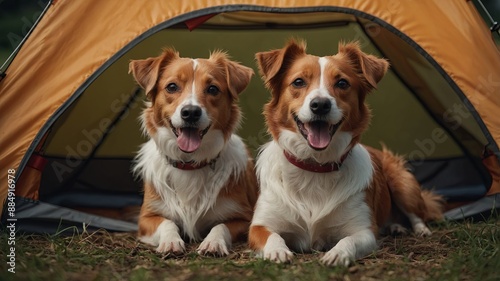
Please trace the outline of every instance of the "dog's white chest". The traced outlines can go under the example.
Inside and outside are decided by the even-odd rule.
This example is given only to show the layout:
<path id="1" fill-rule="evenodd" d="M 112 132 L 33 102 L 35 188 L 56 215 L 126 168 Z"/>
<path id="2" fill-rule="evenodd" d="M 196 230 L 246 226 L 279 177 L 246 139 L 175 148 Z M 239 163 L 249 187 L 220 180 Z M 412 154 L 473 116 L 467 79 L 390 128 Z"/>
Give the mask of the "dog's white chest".
<path id="1" fill-rule="evenodd" d="M 261 154 L 257 163 L 257 172 L 259 176 L 261 187 L 261 192 L 252 224 L 259 225 L 264 225 L 283 236 L 288 241 L 295 241 L 298 249 L 309 249 L 316 244 L 320 245 L 335 237 L 335 232 L 331 227 L 338 222 L 343 222 L 356 207 L 364 203 L 364 191 L 372 180 L 373 170 L 369 154 L 364 147 L 358 145 L 353 148 L 350 156 L 344 163 L 339 171 L 328 173 L 314 173 L 302 170 L 287 162 L 283 155 L 282 149 L 276 143 L 272 142 L 265 147 Z M 324 236 L 324 233 L 330 233 L 330 236 Z"/>
<path id="2" fill-rule="evenodd" d="M 151 204 L 157 213 L 175 222 L 189 238 L 195 241 L 201 240 L 203 232 L 209 228 L 227 213 L 236 211 L 233 205 L 225 200 L 219 200 L 219 195 L 222 189 L 226 187 L 231 177 L 242 173 L 246 168 L 248 157 L 243 143 L 239 137 L 233 136 L 226 144 L 214 166 L 208 166 L 195 170 L 181 170 L 173 167 L 159 151 L 154 141 L 150 140 L 140 150 L 136 170 L 141 172 L 143 179 L 153 185 L 161 200 L 157 200 Z"/>
<path id="3" fill-rule="evenodd" d="M 215 173 L 209 167 L 194 171 L 173 170 L 173 167 L 167 167 L 170 172 L 162 185 L 155 185 L 156 190 L 162 199 L 154 203 L 156 211 L 175 222 L 187 236 L 196 241 L 201 239 L 201 232 L 206 226 L 206 220 L 201 219 L 215 206 L 218 195 L 223 186 L 214 176 Z M 229 175 L 221 175 L 225 180 L 221 179 L 223 183 L 228 180 Z M 204 221 L 204 224 L 200 224 L 199 221 Z"/>

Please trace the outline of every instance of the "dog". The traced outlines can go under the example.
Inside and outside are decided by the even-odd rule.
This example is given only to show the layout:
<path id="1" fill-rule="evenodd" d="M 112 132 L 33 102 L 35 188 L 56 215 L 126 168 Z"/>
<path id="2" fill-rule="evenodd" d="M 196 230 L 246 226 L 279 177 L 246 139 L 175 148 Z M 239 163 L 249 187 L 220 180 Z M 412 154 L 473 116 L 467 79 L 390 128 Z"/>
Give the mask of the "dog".
<path id="1" fill-rule="evenodd" d="M 140 241 L 156 247 L 157 252 L 176 255 L 186 252 L 186 243 L 201 242 L 196 252 L 203 255 L 227 256 L 232 243 L 239 240 L 246 241 L 249 226 L 258 194 L 258 190 L 253 161 L 242 139 L 233 132 L 239 127 L 241 112 L 237 104 L 240 93 L 248 86 L 254 70 L 229 59 L 228 55 L 220 50 L 211 53 L 209 59 L 180 57 L 179 52 L 167 47 L 160 56 L 141 60 L 130 61 L 129 71 L 144 90 L 149 100 L 141 116 L 144 132 L 151 139 L 142 145 L 135 161 L 134 172 L 142 177 L 144 184 L 144 198 L 138 221 L 138 236 Z"/>
<path id="2" fill-rule="evenodd" d="M 265 120 L 272 140 L 263 146 L 257 159 L 256 170 L 260 186 L 260 192 L 249 233 L 249 244 L 262 258 L 277 262 L 292 262 L 294 252 L 327 251 L 320 260 L 323 264 L 331 266 L 346 266 L 377 249 L 376 237 L 388 225 L 393 232 L 404 232 L 400 218 L 408 219 L 416 235 L 423 236 L 432 234 L 424 222 L 442 218 L 441 197 L 428 191 L 422 191 L 414 176 L 405 168 L 405 161 L 387 150 L 380 151 L 360 144 L 361 135 L 367 128 L 371 119 L 370 111 L 365 102 L 365 97 L 384 76 L 389 66 L 386 60 L 363 53 L 356 42 L 339 44 L 339 51 L 336 55 L 321 57 L 307 54 L 305 42 L 292 39 L 284 48 L 255 54 L 261 76 L 272 95 L 270 100 L 264 107 Z"/>

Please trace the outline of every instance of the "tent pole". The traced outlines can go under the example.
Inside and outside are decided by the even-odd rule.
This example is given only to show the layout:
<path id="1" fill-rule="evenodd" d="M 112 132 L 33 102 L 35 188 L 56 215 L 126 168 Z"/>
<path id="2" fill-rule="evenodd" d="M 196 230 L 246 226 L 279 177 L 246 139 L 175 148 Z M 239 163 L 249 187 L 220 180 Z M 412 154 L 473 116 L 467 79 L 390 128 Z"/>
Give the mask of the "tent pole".
<path id="1" fill-rule="evenodd" d="M 22 40 L 15 49 L 1 66 L 0 69 L 0 81 L 6 76 L 6 72 L 5 74 L 6 69 L 10 64 L 10 63 L 19 51 L 38 24 L 49 8 L 52 4 L 52 1 L 49 1 L 44 9 L 33 25 L 26 34 Z"/>
<path id="2" fill-rule="evenodd" d="M 485 13 L 487 17 L 488 17 L 492 24 L 492 25 L 490 28 L 491 32 L 497 32 L 500 36 L 500 23 L 494 20 L 493 18 L 486 7 L 484 5 L 482 2 L 482 0 L 477 0 L 477 1 Z"/>

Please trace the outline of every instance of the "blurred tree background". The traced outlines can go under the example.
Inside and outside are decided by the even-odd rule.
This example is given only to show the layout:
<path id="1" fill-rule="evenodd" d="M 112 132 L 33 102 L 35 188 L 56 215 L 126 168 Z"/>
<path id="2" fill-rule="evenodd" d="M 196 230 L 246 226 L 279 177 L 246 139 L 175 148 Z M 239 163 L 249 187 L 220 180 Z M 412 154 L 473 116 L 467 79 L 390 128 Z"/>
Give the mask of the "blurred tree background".
<path id="1" fill-rule="evenodd" d="M 18 45 L 29 31 L 40 15 L 50 0 L 0 0 L 0 67 L 5 61 Z M 500 0 L 482 0 L 482 2 L 489 11 L 494 20 L 500 23 Z M 485 20 L 486 25 L 491 28 L 492 24 L 489 18 L 479 4 L 477 0 L 473 0 L 474 3 Z M 500 43 L 500 37 L 498 33 L 493 34 L 498 46 Z M 76 1 L 74 0 L 64 0 L 67 1 Z"/>

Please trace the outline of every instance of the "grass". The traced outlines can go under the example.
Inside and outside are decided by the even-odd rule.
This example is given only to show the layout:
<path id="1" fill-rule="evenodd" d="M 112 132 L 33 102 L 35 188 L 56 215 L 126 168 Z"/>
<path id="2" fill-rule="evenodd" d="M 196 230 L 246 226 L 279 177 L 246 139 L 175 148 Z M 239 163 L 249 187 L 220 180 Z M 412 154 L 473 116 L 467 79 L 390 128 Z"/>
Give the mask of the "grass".
<path id="1" fill-rule="evenodd" d="M 0 234 L 0 280 L 203 280 L 358 280 L 500 280 L 500 221 L 492 220 L 487 222 L 469 223 L 444 222 L 433 226 L 433 236 L 426 238 L 408 237 L 385 237 L 381 239 L 379 251 L 359 261 L 349 268 L 330 268 L 322 266 L 318 261 L 322 253 L 304 254 L 297 254 L 292 264 L 276 264 L 258 259 L 247 249 L 245 244 L 235 245 L 231 254 L 225 258 L 216 258 L 202 257 L 195 253 L 196 245 L 190 245 L 188 253 L 177 258 L 158 254 L 151 248 L 137 241 L 133 233 L 110 233 L 103 231 L 90 234 L 86 233 L 68 237 L 43 235 L 16 235 L 16 274 L 9 273 L 6 266 L 7 238 L 5 231 Z"/>

